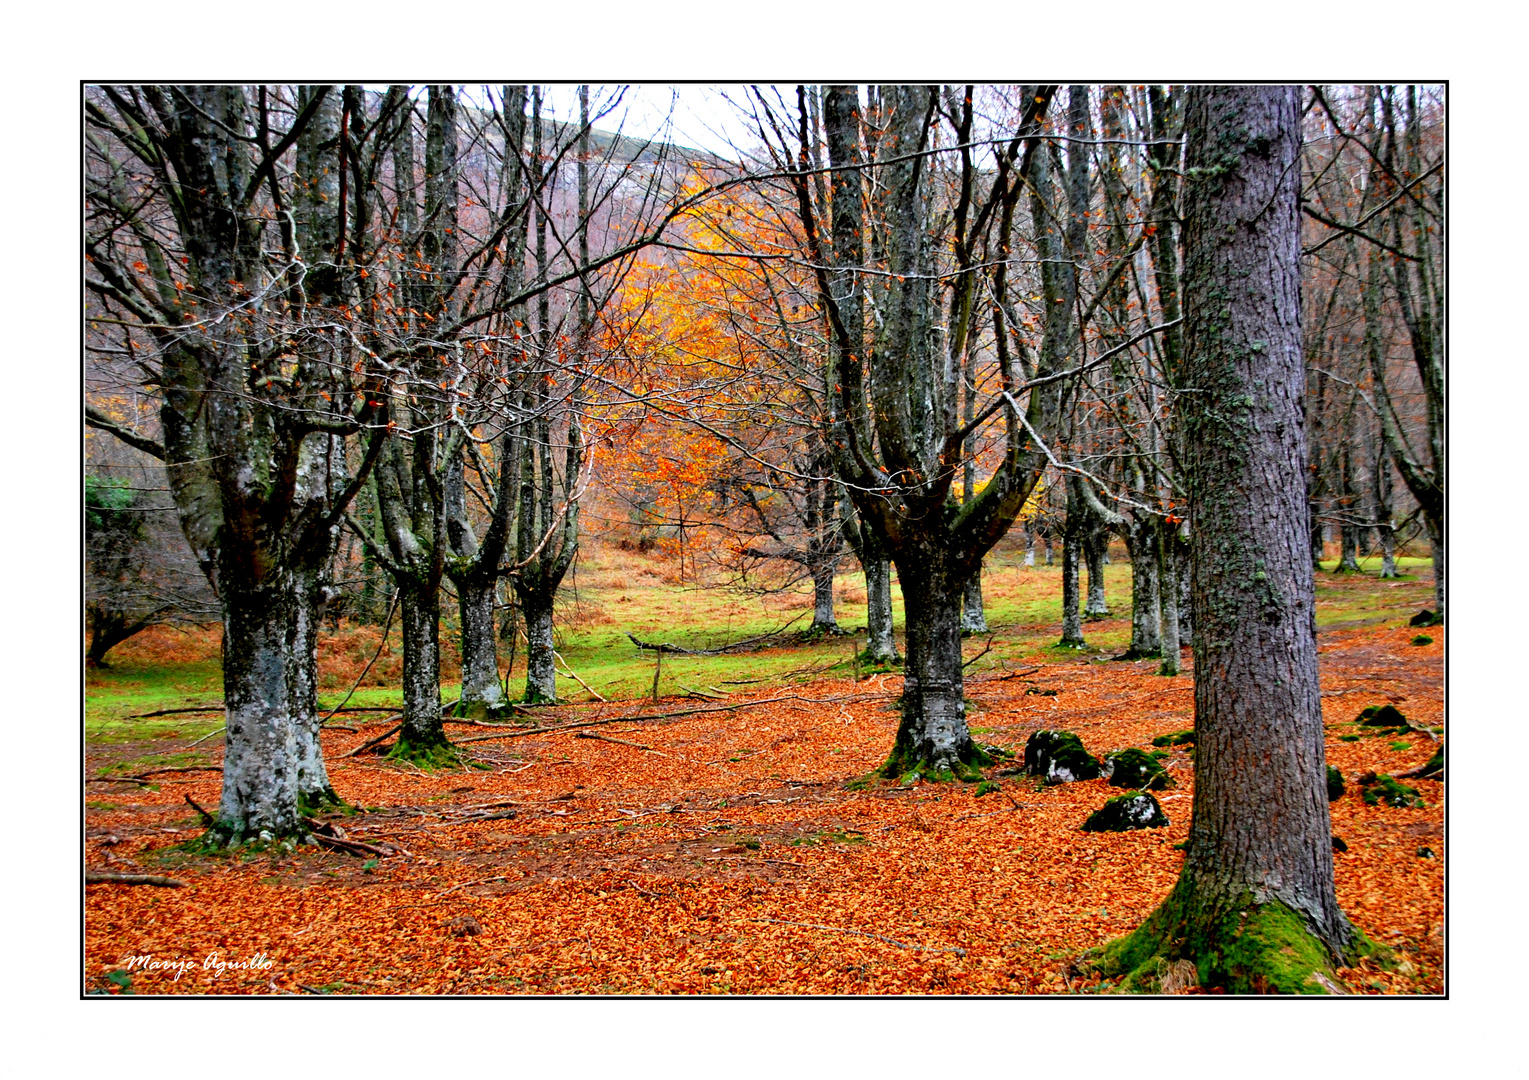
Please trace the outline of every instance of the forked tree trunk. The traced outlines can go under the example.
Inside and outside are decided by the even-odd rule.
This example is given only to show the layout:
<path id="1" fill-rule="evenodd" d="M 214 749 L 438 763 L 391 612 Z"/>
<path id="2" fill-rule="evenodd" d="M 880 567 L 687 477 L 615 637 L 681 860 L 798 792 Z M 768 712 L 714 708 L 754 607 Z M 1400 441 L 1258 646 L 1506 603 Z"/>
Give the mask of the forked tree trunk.
<path id="1" fill-rule="evenodd" d="M 1334 886 L 1305 490 L 1306 456 L 1301 418 L 1304 383 L 1300 330 L 1298 181 L 1299 97 L 1295 86 L 1190 87 L 1188 117 L 1185 287 L 1186 347 L 1184 384 L 1199 391 L 1184 398 L 1194 583 L 1196 755 L 1192 821 L 1183 871 L 1175 889 L 1139 930 L 1105 948 L 1105 970 L 1129 973 L 1132 987 L 1155 989 L 1159 961 L 1191 960 L 1201 983 L 1237 992 L 1328 992 L 1336 987 L 1332 968 L 1355 957 L 1358 935 L 1338 906 Z"/>
<path id="2" fill-rule="evenodd" d="M 224 612 L 223 671 L 227 731 L 219 812 L 214 834 L 229 842 L 290 837 L 299 833 L 298 793 L 299 767 L 296 738 L 290 710 L 289 643 L 291 592 L 289 574 L 278 571 L 253 586 L 226 557 L 219 570 Z"/>
<path id="3" fill-rule="evenodd" d="M 1160 620 L 1160 596 L 1158 570 L 1159 561 L 1154 540 L 1154 528 L 1152 522 L 1134 520 L 1128 525 L 1127 542 L 1132 562 L 1132 637 L 1124 658 L 1129 659 L 1149 658 L 1159 656 L 1161 647 Z"/>

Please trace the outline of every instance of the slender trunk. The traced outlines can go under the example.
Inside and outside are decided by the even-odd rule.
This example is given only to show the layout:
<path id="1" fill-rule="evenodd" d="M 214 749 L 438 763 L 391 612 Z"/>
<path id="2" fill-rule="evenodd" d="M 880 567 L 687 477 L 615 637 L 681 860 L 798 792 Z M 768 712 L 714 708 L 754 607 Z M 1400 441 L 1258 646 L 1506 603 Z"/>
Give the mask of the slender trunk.
<path id="1" fill-rule="evenodd" d="M 1087 619 L 1106 618 L 1111 615 L 1105 594 L 1104 566 L 1106 562 L 1109 533 L 1105 528 L 1100 527 L 1089 531 L 1084 539 L 1084 551 L 1088 576 L 1087 596 L 1084 613 Z"/>
<path id="2" fill-rule="evenodd" d="M 1080 586 L 1079 575 L 1082 540 L 1078 530 L 1071 525 L 1064 530 L 1062 568 L 1062 633 L 1059 645 L 1080 648 L 1085 645 L 1080 610 Z"/>
<path id="3" fill-rule="evenodd" d="M 339 801 L 327 774 L 320 741 L 321 723 L 317 700 L 317 633 L 327 601 L 327 576 L 321 567 L 297 566 L 292 572 L 293 590 L 290 612 L 289 648 L 290 706 L 298 774 L 297 782 L 299 799 L 306 804 Z"/>
<path id="4" fill-rule="evenodd" d="M 891 587 L 891 562 L 884 556 L 866 556 L 862 561 L 866 581 L 867 603 L 867 634 L 866 661 L 876 665 L 887 665 L 899 662 L 894 635 Z"/>
<path id="5" fill-rule="evenodd" d="M 1025 567 L 1033 567 L 1035 564 L 1035 550 L 1036 534 L 1033 528 L 1026 531 L 1026 545 L 1024 563 Z"/>
<path id="6" fill-rule="evenodd" d="M 1308 537 L 1311 560 L 1314 570 L 1321 570 L 1321 562 L 1325 555 L 1325 526 L 1318 516 L 1319 511 L 1316 502 L 1308 502 Z"/>
<path id="7" fill-rule="evenodd" d="M 980 567 L 967 581 L 963 590 L 963 602 L 961 620 L 961 630 L 963 634 L 978 633 L 987 633 L 989 629 L 985 618 Z"/>
<path id="8" fill-rule="evenodd" d="M 898 574 L 903 586 L 906 619 L 907 651 L 900 723 L 894 748 L 882 774 L 893 778 L 914 770 L 943 771 L 964 775 L 969 764 L 982 756 L 971 741 L 965 713 L 960 626 L 961 589 L 958 579 L 930 552 L 920 567 L 898 563 Z"/>
<path id="9" fill-rule="evenodd" d="M 1431 553 L 1434 573 L 1434 587 L 1437 619 L 1443 621 L 1445 606 L 1445 545 L 1441 521 L 1430 515 L 1423 515 L 1429 532 Z"/>
<path id="10" fill-rule="evenodd" d="M 227 557 L 219 572 L 224 611 L 223 670 L 227 730 L 217 833 L 231 841 L 289 837 L 299 832 L 297 744 L 290 711 L 289 644 L 291 589 L 288 574 L 278 571 L 259 583 L 249 583 Z"/>
<path id="11" fill-rule="evenodd" d="M 1054 565 L 1054 538 L 1048 531 L 1043 537 L 1045 549 L 1045 565 L 1049 567 Z"/>
<path id="12" fill-rule="evenodd" d="M 525 702 L 551 704 L 557 701 L 554 658 L 554 633 L 552 596 L 542 590 L 528 590 L 521 594 L 527 637 L 527 676 Z"/>
<path id="13" fill-rule="evenodd" d="M 1177 535 L 1177 526 L 1160 521 L 1156 529 L 1157 547 L 1159 562 L 1159 580 L 1169 586 L 1161 589 L 1161 633 L 1160 648 L 1162 660 L 1159 673 L 1166 676 L 1174 676 L 1180 673 L 1179 607 Z"/>
<path id="14" fill-rule="evenodd" d="M 808 631 L 809 635 L 838 633 L 839 628 L 835 620 L 833 587 L 836 561 L 830 558 L 819 558 L 813 568 L 814 602 L 814 615 L 812 623 Z"/>
<path id="15" fill-rule="evenodd" d="M 1194 640 L 1193 630 L 1192 599 L 1191 546 L 1189 539 L 1184 533 L 1176 530 L 1174 536 L 1176 555 L 1178 590 L 1178 638 L 1181 647 L 1193 645 Z"/>
<path id="16" fill-rule="evenodd" d="M 398 744 L 400 751 L 425 751 L 447 744 L 442 717 L 442 707 L 439 682 L 439 592 L 434 583 L 427 585 L 408 579 L 400 580 L 400 611 L 403 642 L 403 665 L 402 680 L 404 721 Z"/>
<path id="17" fill-rule="evenodd" d="M 1124 658 L 1131 659 L 1155 657 L 1160 655 L 1161 644 L 1160 625 L 1160 596 L 1157 553 L 1153 541 L 1153 526 L 1151 521 L 1133 521 L 1129 524 L 1126 538 L 1132 561 L 1132 639 Z"/>
<path id="18" fill-rule="evenodd" d="M 496 636 L 493 616 L 495 597 L 495 582 L 491 579 L 485 581 L 475 574 L 456 582 L 462 630 L 462 679 L 459 715 L 482 718 L 502 706 L 504 697 L 498 669 Z"/>

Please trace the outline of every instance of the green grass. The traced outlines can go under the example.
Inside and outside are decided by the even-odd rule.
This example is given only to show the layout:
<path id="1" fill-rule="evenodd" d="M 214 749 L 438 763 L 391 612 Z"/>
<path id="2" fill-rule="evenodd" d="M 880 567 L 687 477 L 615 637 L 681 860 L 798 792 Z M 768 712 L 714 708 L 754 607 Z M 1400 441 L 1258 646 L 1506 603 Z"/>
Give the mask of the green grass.
<path id="1" fill-rule="evenodd" d="M 658 693 L 668 698 L 713 688 L 737 697 L 765 695 L 820 676 L 847 677 L 852 670 L 852 651 L 864 645 L 864 579 L 858 572 L 841 574 L 836 583 L 836 618 L 855 634 L 798 644 L 794 636 L 809 625 L 812 600 L 809 582 L 775 595 L 750 594 L 720 586 L 700 587 L 674 577 L 672 560 L 589 541 L 559 600 L 557 646 L 562 661 L 593 689 L 612 701 L 648 698 L 653 685 L 654 653 L 637 649 L 625 635 L 695 649 L 710 648 L 775 631 L 800 615 L 780 643 L 768 649 L 710 657 L 665 654 Z M 222 711 L 135 719 L 142 712 L 222 702 L 217 629 L 179 636 L 146 634 L 112 650 L 111 667 L 86 673 L 86 737 L 93 743 L 154 739 L 197 739 L 222 727 Z M 1111 617 L 1084 623 L 1086 650 L 1057 648 L 1061 619 L 1061 565 L 1024 567 L 1022 547 L 1006 540 L 987 558 L 983 594 L 992 635 L 974 635 L 963 643 L 968 659 L 988 650 L 966 670 L 973 673 L 1055 660 L 1078 660 L 1121 652 L 1130 641 L 1131 566 L 1118 543 L 1104 575 Z M 1317 575 L 1317 619 L 1320 629 L 1404 620 L 1433 599 L 1429 560 L 1400 557 L 1401 581 L 1380 581 L 1378 557 L 1361 561 L 1361 574 Z M 396 684 L 358 688 L 349 702 L 356 706 L 398 708 L 402 698 Z M 355 677 L 322 676 L 321 708 L 337 705 Z M 455 604 L 443 597 L 442 646 L 454 650 L 457 631 Z M 588 693 L 573 679 L 558 678 L 560 700 L 589 701 Z M 508 679 L 512 700 L 524 692 L 524 646 Z M 902 601 L 894 576 L 894 625 L 900 636 L 904 622 Z M 443 701 L 459 696 L 458 683 L 442 682 Z M 402 651 L 394 626 L 392 657 Z"/>

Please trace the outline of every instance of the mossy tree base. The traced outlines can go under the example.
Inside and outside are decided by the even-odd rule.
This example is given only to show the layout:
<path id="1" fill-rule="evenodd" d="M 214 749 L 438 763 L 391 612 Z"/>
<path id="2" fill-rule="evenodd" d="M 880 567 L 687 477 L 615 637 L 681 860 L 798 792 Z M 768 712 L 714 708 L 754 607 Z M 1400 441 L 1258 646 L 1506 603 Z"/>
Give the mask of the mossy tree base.
<path id="1" fill-rule="evenodd" d="M 1311 932 L 1304 916 L 1279 901 L 1257 903 L 1249 893 L 1236 900 L 1205 901 L 1182 880 L 1161 906 L 1134 932 L 1085 955 L 1082 962 L 1107 978 L 1119 978 L 1115 993 L 1164 993 L 1163 978 L 1183 960 L 1194 964 L 1198 986 L 1234 994 L 1328 994 L 1348 992 L 1335 974 L 1335 967 L 1354 965 L 1363 955 L 1389 961 L 1390 953 L 1351 926 L 1349 940 L 1337 951 Z"/>
<path id="2" fill-rule="evenodd" d="M 301 815 L 310 816 L 316 813 L 335 811 L 354 812 L 355 808 L 342 799 L 334 790 L 332 786 L 327 786 L 320 791 L 308 793 L 298 793 L 298 808 Z"/>
<path id="3" fill-rule="evenodd" d="M 944 764 L 931 761 L 919 754 L 914 748 L 899 743 L 875 775 L 883 779 L 897 779 L 905 783 L 921 780 L 928 782 L 945 782 L 980 783 L 984 778 L 980 770 L 995 765 L 995 759 L 975 743 L 970 743 L 957 762 Z"/>
<path id="4" fill-rule="evenodd" d="M 426 771 L 455 770 L 463 768 L 465 764 L 456 748 L 442 735 L 435 739 L 422 740 L 412 737 L 404 730 L 386 759 L 392 761 L 406 761 Z"/>

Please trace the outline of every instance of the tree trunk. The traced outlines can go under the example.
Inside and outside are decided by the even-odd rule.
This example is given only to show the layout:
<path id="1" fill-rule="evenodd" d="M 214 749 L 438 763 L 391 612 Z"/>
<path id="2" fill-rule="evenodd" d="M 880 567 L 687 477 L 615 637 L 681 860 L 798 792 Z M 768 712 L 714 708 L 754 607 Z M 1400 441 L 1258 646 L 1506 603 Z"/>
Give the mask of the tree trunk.
<path id="1" fill-rule="evenodd" d="M 836 561 L 829 558 L 820 558 L 813 567 L 814 603 L 814 617 L 808 631 L 808 635 L 834 634 L 840 631 L 835 619 L 833 587 Z"/>
<path id="2" fill-rule="evenodd" d="M 439 682 L 439 591 L 434 582 L 427 585 L 405 578 L 400 581 L 400 611 L 403 646 L 402 682 L 404 719 L 395 753 L 405 756 L 423 755 L 428 757 L 438 748 L 448 745 L 442 718 L 442 707 Z"/>
<path id="3" fill-rule="evenodd" d="M 1445 544 L 1441 521 L 1433 516 L 1424 514 L 1424 519 L 1429 532 L 1431 553 L 1434 575 L 1435 608 L 1437 620 L 1442 622 L 1444 617 L 1445 603 Z"/>
<path id="4" fill-rule="evenodd" d="M 1106 947 L 1104 969 L 1128 974 L 1131 988 L 1152 988 L 1158 959 L 1194 961 L 1200 983 L 1236 992 L 1321 993 L 1337 988 L 1332 969 L 1356 956 L 1358 935 L 1335 901 L 1314 621 L 1314 586 L 1307 535 L 1301 338 L 1298 191 L 1299 94 L 1289 86 L 1193 87 L 1188 92 L 1185 298 L 1186 328 L 1185 385 L 1197 388 L 1184 402 L 1194 580 L 1196 753 L 1193 815 L 1184 867 L 1176 888 L 1138 931 Z"/>
<path id="5" fill-rule="evenodd" d="M 1108 530 L 1101 526 L 1089 531 L 1084 538 L 1084 551 L 1088 576 L 1087 596 L 1084 613 L 1086 619 L 1104 618 L 1111 615 L 1105 594 L 1104 566 L 1106 562 L 1109 538 Z"/>
<path id="6" fill-rule="evenodd" d="M 920 568 L 898 563 L 898 573 L 904 589 L 907 653 L 899 729 L 893 750 L 881 773 L 890 779 L 916 772 L 928 779 L 941 779 L 946 772 L 959 778 L 971 775 L 971 766 L 990 762 L 971 741 L 965 713 L 960 625 L 961 583 L 932 552 Z"/>
<path id="7" fill-rule="evenodd" d="M 1156 530 L 1159 565 L 1159 581 L 1168 586 L 1160 589 L 1161 607 L 1161 631 L 1160 650 L 1162 659 L 1159 674 L 1166 676 L 1177 676 L 1180 672 L 1179 607 L 1177 540 L 1177 526 L 1164 521 L 1159 521 Z"/>
<path id="8" fill-rule="evenodd" d="M 1160 655 L 1161 644 L 1160 627 L 1160 595 L 1156 546 L 1153 541 L 1154 529 L 1151 521 L 1133 520 L 1128 526 L 1126 538 L 1132 561 L 1132 638 L 1124 659 L 1154 658 Z"/>
<path id="9" fill-rule="evenodd" d="M 961 620 L 961 634 L 987 633 L 989 629 L 985 618 L 980 567 L 967 581 L 963 590 L 963 600 Z"/>
<path id="10" fill-rule="evenodd" d="M 220 808 L 213 835 L 230 843 L 259 838 L 266 841 L 297 836 L 301 830 L 298 802 L 299 761 L 290 708 L 289 653 L 290 606 L 293 601 L 289 575 L 279 570 L 254 584 L 225 556 L 219 571 L 224 611 L 223 665 L 226 732 Z"/>
<path id="11" fill-rule="evenodd" d="M 527 636 L 527 677 L 524 701 L 529 704 L 552 704 L 557 702 L 554 657 L 553 597 L 540 590 L 528 590 L 521 593 Z"/>
<path id="12" fill-rule="evenodd" d="M 1059 646 L 1079 648 L 1085 646 L 1080 610 L 1080 586 L 1079 575 L 1082 544 L 1078 529 L 1070 525 L 1064 530 L 1062 566 L 1062 632 Z"/>
<path id="13" fill-rule="evenodd" d="M 1181 532 L 1175 532 L 1176 559 L 1178 575 L 1178 603 L 1179 625 L 1178 638 L 1181 647 L 1192 645 L 1194 641 L 1192 607 L 1192 576 L 1191 569 L 1192 557 L 1190 540 Z"/>
<path id="14" fill-rule="evenodd" d="M 458 715 L 482 719 L 504 705 L 504 695 L 498 668 L 496 635 L 494 622 L 495 584 L 493 580 L 481 581 L 475 575 L 456 582 L 462 630 L 462 681 Z"/>
<path id="15" fill-rule="evenodd" d="M 891 562 L 884 556 L 870 555 L 861 559 L 866 581 L 867 603 L 867 642 L 865 660 L 872 665 L 891 665 L 900 662 L 894 636 L 891 585 Z"/>
<path id="16" fill-rule="evenodd" d="M 292 572 L 293 591 L 290 613 L 289 645 L 291 694 L 290 703 L 298 773 L 297 783 L 299 799 L 304 808 L 319 804 L 340 802 L 328 777 L 320 742 L 321 722 L 317 699 L 317 633 L 327 601 L 325 575 L 322 570 L 299 565 Z"/>

